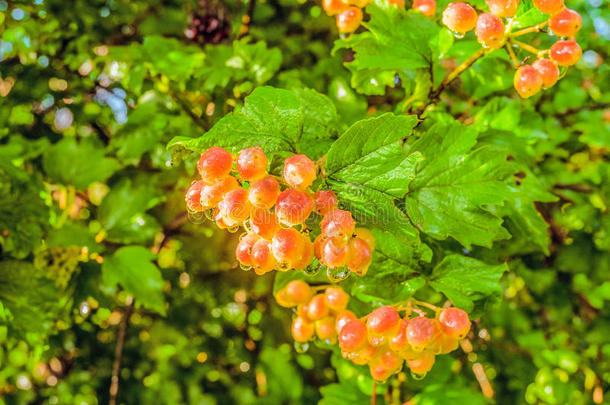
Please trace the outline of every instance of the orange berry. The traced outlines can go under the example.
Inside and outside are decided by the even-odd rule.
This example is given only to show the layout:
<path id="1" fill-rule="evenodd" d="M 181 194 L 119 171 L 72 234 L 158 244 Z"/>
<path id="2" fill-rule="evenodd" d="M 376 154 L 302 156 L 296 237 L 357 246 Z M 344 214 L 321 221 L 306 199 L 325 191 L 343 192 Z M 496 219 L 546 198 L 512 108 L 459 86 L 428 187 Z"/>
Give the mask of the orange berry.
<path id="1" fill-rule="evenodd" d="M 286 189 L 278 196 L 276 204 L 275 211 L 279 221 L 284 224 L 291 226 L 301 224 L 308 218 L 312 211 L 313 207 L 313 200 L 305 193 L 295 189 Z"/>
<path id="2" fill-rule="evenodd" d="M 565 37 L 573 37 L 580 29 L 582 25 L 582 18 L 578 12 L 567 8 L 564 9 L 549 19 L 549 27 L 554 35 Z"/>
<path id="3" fill-rule="evenodd" d="M 280 229 L 279 224 L 275 215 L 271 212 L 265 209 L 253 209 L 251 212 L 250 223 L 249 221 L 250 227 L 252 232 L 267 240 L 271 240 L 276 233 Z"/>
<path id="4" fill-rule="evenodd" d="M 248 199 L 248 190 L 240 188 L 238 189 L 232 190 L 226 193 L 218 204 L 219 211 L 224 218 L 235 222 L 240 223 L 247 219 L 250 214 L 251 205 Z"/>
<path id="5" fill-rule="evenodd" d="M 253 246 L 260 238 L 256 235 L 250 233 L 242 237 L 239 242 L 236 248 L 236 258 L 242 265 L 247 266 L 251 266 L 252 264 L 251 255 Z"/>
<path id="6" fill-rule="evenodd" d="M 280 186 L 277 180 L 271 177 L 265 177 L 252 183 L 249 189 L 249 200 L 253 206 L 259 208 L 270 209 L 275 204 L 280 192 Z"/>
<path id="7" fill-rule="evenodd" d="M 483 13 L 478 17 L 475 32 L 478 42 L 486 47 L 496 49 L 500 48 L 504 43 L 504 24 L 500 18 L 490 13 Z"/>
<path id="8" fill-rule="evenodd" d="M 370 335 L 385 336 L 393 335 L 398 331 L 400 324 L 400 317 L 397 311 L 392 306 L 383 306 L 376 309 L 369 314 L 367 320 L 367 330 Z"/>
<path id="9" fill-rule="evenodd" d="M 362 239 L 357 237 L 351 239 L 348 245 L 347 266 L 351 271 L 360 276 L 365 275 L 372 261 L 372 253 L 368 244 Z"/>
<path id="10" fill-rule="evenodd" d="M 293 319 L 291 331 L 294 340 L 298 342 L 305 342 L 309 340 L 313 337 L 315 329 L 314 324 L 301 317 L 297 317 Z"/>
<path id="11" fill-rule="evenodd" d="M 466 3 L 462 2 L 454 2 L 448 4 L 442 14 L 442 20 L 443 24 L 453 31 L 459 33 L 465 33 L 475 28 L 477 21 L 477 14 L 473 7 Z"/>
<path id="12" fill-rule="evenodd" d="M 197 165 L 197 168 L 205 184 L 211 185 L 229 174 L 232 168 L 233 158 L 231 154 L 224 149 L 214 146 L 201 155 Z"/>
<path id="13" fill-rule="evenodd" d="M 322 6 L 324 10 L 327 15 L 332 16 L 337 14 L 346 9 L 349 6 L 342 0 L 323 0 L 322 2 Z"/>
<path id="14" fill-rule="evenodd" d="M 399 327 L 394 335 L 390 338 L 388 342 L 389 348 L 397 352 L 401 352 L 406 350 L 410 348 L 410 345 L 407 339 L 407 333 L 408 319 L 401 319 L 400 322 Z"/>
<path id="15" fill-rule="evenodd" d="M 258 179 L 265 175 L 268 162 L 268 160 L 263 150 L 260 147 L 256 146 L 241 150 L 238 157 L 236 166 L 239 175 L 242 179 L 250 181 Z"/>
<path id="16" fill-rule="evenodd" d="M 273 237 L 271 243 L 273 255 L 280 265 L 285 268 L 290 268 L 300 259 L 303 248 L 303 239 L 298 231 L 294 228 L 279 228 Z"/>
<path id="17" fill-rule="evenodd" d="M 257 274 L 262 274 L 269 271 L 273 270 L 276 265 L 276 261 L 272 253 L 271 248 L 271 244 L 267 241 L 263 239 L 259 239 L 252 247 L 251 256 L 251 261 L 252 265 L 257 272 Z"/>
<path id="18" fill-rule="evenodd" d="M 414 351 L 421 351 L 433 344 L 440 334 L 439 325 L 435 320 L 427 318 L 423 316 L 419 316 L 409 320 L 407 327 L 407 339 Z"/>
<path id="19" fill-rule="evenodd" d="M 284 162 L 283 177 L 290 186 L 297 189 L 304 190 L 308 188 L 312 184 L 316 177 L 316 170 L 315 163 L 305 155 L 297 155 L 287 158 Z"/>
<path id="20" fill-rule="evenodd" d="M 340 348 L 345 351 L 352 352 L 356 351 L 364 347 L 367 342 L 367 329 L 365 323 L 357 319 L 345 323 L 338 334 Z"/>
<path id="21" fill-rule="evenodd" d="M 388 0 L 388 4 L 402 8 L 406 7 L 405 6 L 405 4 L 404 0 Z"/>
<path id="22" fill-rule="evenodd" d="M 364 240 L 370 248 L 371 252 L 374 250 L 375 244 L 375 239 L 371 231 L 365 228 L 355 228 L 354 232 L 354 236 Z"/>
<path id="23" fill-rule="evenodd" d="M 292 302 L 296 304 L 306 304 L 312 296 L 312 291 L 309 285 L 305 282 L 301 280 L 292 280 L 282 289 L 286 291 L 286 297 Z"/>
<path id="24" fill-rule="evenodd" d="M 571 66 L 575 64 L 579 61 L 582 56 L 582 50 L 576 41 L 572 40 L 565 40 L 563 41 L 558 41 L 553 44 L 550 49 L 550 53 L 551 57 L 558 65 L 563 66 Z"/>
<path id="25" fill-rule="evenodd" d="M 332 268 L 339 268 L 345 266 L 347 261 L 348 253 L 348 249 L 346 245 L 341 246 L 337 246 L 334 241 L 330 239 L 326 239 L 323 243 L 320 261 L 325 265 Z"/>
<path id="26" fill-rule="evenodd" d="M 299 270 L 304 270 L 310 264 L 313 259 L 314 255 L 314 246 L 310 239 L 308 235 L 302 233 L 303 246 L 300 257 L 293 265 L 294 269 Z"/>
<path id="27" fill-rule="evenodd" d="M 325 317 L 315 322 L 315 328 L 316 334 L 320 340 L 328 340 L 332 341 L 336 339 L 337 334 L 335 330 L 334 323 L 334 317 Z"/>
<path id="28" fill-rule="evenodd" d="M 434 17 L 436 13 L 436 0 L 414 0 L 413 2 L 412 9 L 420 11 L 424 16 L 429 17 Z"/>
<path id="29" fill-rule="evenodd" d="M 490 13 L 498 17 L 506 17 L 510 18 L 514 17 L 518 8 L 519 4 L 519 0 L 485 0 L 486 3 L 490 9 Z"/>
<path id="30" fill-rule="evenodd" d="M 361 9 L 354 7 L 350 7 L 340 12 L 336 17 L 336 23 L 338 30 L 341 34 L 351 33 L 355 31 L 359 27 L 362 20 L 363 16 Z"/>
<path id="31" fill-rule="evenodd" d="M 459 340 L 451 337 L 445 334 L 441 334 L 438 340 L 436 350 L 433 351 L 439 354 L 446 354 L 451 352 L 457 349 L 459 344 Z"/>
<path id="32" fill-rule="evenodd" d="M 324 216 L 320 223 L 320 228 L 323 235 L 330 238 L 344 236 L 351 236 L 355 228 L 355 222 L 350 212 L 345 210 L 335 209 Z"/>
<path id="33" fill-rule="evenodd" d="M 330 287 L 325 290 L 324 294 L 326 302 L 328 308 L 334 311 L 338 312 L 343 310 L 347 307 L 349 299 L 349 295 L 345 291 L 339 287 Z"/>
<path id="34" fill-rule="evenodd" d="M 358 319 L 354 313 L 352 311 L 348 310 L 344 310 L 337 315 L 335 323 L 335 327 L 337 332 L 339 333 L 344 325 L 348 323 L 349 321 L 356 320 Z"/>
<path id="35" fill-rule="evenodd" d="M 201 195 L 201 202 L 203 206 L 207 208 L 211 208 L 217 206 L 223 198 L 225 194 L 231 191 L 239 188 L 239 184 L 236 179 L 232 176 L 227 176 L 212 185 L 206 185 L 202 188 Z"/>
<path id="36" fill-rule="evenodd" d="M 378 352 L 379 348 L 373 345 L 367 344 L 362 348 L 352 353 L 351 352 L 350 360 L 355 364 L 359 365 L 363 365 L 369 363 Z"/>
<path id="37" fill-rule="evenodd" d="M 540 75 L 537 70 L 533 67 L 529 65 L 525 65 L 518 68 L 515 74 L 514 79 L 514 86 L 516 90 L 522 98 L 528 98 L 538 93 L 542 87 L 542 79 Z"/>
<path id="38" fill-rule="evenodd" d="M 287 296 L 286 291 L 282 289 L 282 290 L 278 291 L 278 292 L 275 297 L 276 301 L 280 306 L 288 308 L 293 307 L 296 305 L 288 299 Z"/>
<path id="39" fill-rule="evenodd" d="M 307 310 L 308 318 L 312 320 L 319 320 L 329 315 L 329 309 L 327 305 L 323 294 L 317 294 L 310 300 L 307 306 Z"/>
<path id="40" fill-rule="evenodd" d="M 562 10 L 564 6 L 564 0 L 533 0 L 533 5 L 540 11 L 544 13 L 553 15 L 556 14 Z"/>
<path id="41" fill-rule="evenodd" d="M 533 68 L 536 69 L 540 76 L 542 81 L 542 88 L 547 89 L 553 86 L 557 82 L 560 73 L 556 63 L 549 59 L 544 59 L 542 58 L 535 61 L 532 65 Z"/>
<path id="42" fill-rule="evenodd" d="M 325 215 L 336 208 L 338 205 L 338 200 L 335 194 L 330 190 L 320 190 L 315 192 L 313 196 L 314 204 L 314 211 L 321 215 Z"/>
<path id="43" fill-rule="evenodd" d="M 412 360 L 407 360 L 407 365 L 414 374 L 425 374 L 431 370 L 434 364 L 435 360 L 435 355 L 430 352 L 422 352 L 419 357 Z"/>
<path id="44" fill-rule="evenodd" d="M 201 179 L 192 183 L 188 189 L 185 194 L 185 199 L 187 207 L 190 211 L 199 212 L 203 211 L 204 207 L 201 202 L 201 191 L 205 184 Z"/>
<path id="45" fill-rule="evenodd" d="M 456 339 L 460 339 L 464 338 L 470 329 L 471 324 L 466 312 L 458 308 L 451 307 L 443 309 L 439 316 L 440 327 L 445 334 Z"/>

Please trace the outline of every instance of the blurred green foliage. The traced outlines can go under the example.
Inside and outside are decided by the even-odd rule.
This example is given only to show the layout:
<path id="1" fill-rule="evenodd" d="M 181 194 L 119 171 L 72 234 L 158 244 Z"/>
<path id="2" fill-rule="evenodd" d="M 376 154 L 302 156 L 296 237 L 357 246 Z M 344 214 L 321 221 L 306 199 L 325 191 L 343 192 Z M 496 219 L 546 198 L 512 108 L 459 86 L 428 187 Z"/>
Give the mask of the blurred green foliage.
<path id="1" fill-rule="evenodd" d="M 119 331 L 125 327 L 118 398 L 120 404 L 358 404 L 370 402 L 373 386 L 367 370 L 343 360 L 337 348 L 318 343 L 296 350 L 289 335 L 291 313 L 277 306 L 271 293 L 293 277 L 326 280 L 324 273 L 311 278 L 295 272 L 261 276 L 239 270 L 233 252 L 238 235 L 217 230 L 211 222 L 186 214 L 182 195 L 194 176 L 196 153 L 216 143 L 234 150 L 260 143 L 272 158 L 272 170 L 277 171 L 282 157 L 298 151 L 316 159 L 326 154 L 328 178 L 315 186 L 329 185 L 361 223 L 371 227 L 377 241 L 374 265 L 365 278 L 344 280 L 356 313 L 413 296 L 441 305 L 448 299 L 478 318 L 466 343 L 454 354 L 441 357 L 423 381 L 404 374 L 376 387 L 377 403 L 442 404 L 575 404 L 608 403 L 610 380 L 610 127 L 610 4 L 599 0 L 568 0 L 568 6 L 583 15 L 583 27 L 577 38 L 585 52 L 582 60 L 553 88 L 523 101 L 512 90 L 513 69 L 504 49 L 477 61 L 420 120 L 399 113 L 417 110 L 427 103 L 428 90 L 479 47 L 472 33 L 458 41 L 437 23 L 414 13 L 390 9 L 380 1 L 367 7 L 369 22 L 357 35 L 339 40 L 333 20 L 313 1 L 283 0 L 218 1 L 172 0 L 0 0 L 0 404 L 107 404 Z M 516 22 L 525 26 L 541 21 L 529 0 L 523 0 Z M 186 37 L 195 17 L 207 21 L 209 30 Z M 528 39 L 539 48 L 549 47 L 552 37 L 531 35 Z M 481 394 L 485 378 L 494 390 L 491 400 Z M 252 16 L 247 34 L 242 22 L 245 14 Z M 437 1 L 441 11 L 448 1 Z"/>

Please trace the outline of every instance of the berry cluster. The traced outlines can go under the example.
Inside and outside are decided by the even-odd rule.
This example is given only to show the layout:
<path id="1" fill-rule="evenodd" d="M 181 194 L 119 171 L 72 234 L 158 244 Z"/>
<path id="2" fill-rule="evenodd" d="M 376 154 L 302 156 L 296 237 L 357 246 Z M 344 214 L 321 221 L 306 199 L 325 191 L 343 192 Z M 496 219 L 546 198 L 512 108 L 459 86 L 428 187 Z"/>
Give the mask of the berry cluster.
<path id="1" fill-rule="evenodd" d="M 483 47 L 493 50 L 506 46 L 517 68 L 514 78 L 514 86 L 521 97 L 527 98 L 536 94 L 542 89 L 548 89 L 556 83 L 560 76 L 559 66 L 566 67 L 576 64 L 582 55 L 582 50 L 578 44 L 573 38 L 582 26 L 582 18 L 577 12 L 564 7 L 564 0 L 533 0 L 534 6 L 543 13 L 550 14 L 550 18 L 544 23 L 512 33 L 512 19 L 515 15 L 519 4 L 519 0 L 485 0 L 490 12 L 478 15 L 474 8 L 465 2 L 457 2 L 449 3 L 442 14 L 442 22 L 459 37 L 463 37 L 465 33 L 474 29 L 478 41 Z M 547 24 L 554 35 L 563 38 L 556 42 L 547 50 L 540 50 L 513 38 L 529 33 L 541 31 Z M 512 50 L 511 46 L 518 46 L 536 55 L 537 60 L 530 65 L 519 64 Z M 501 18 L 506 18 L 507 27 Z"/>
<path id="2" fill-rule="evenodd" d="M 275 269 L 285 271 L 290 269 L 305 270 L 311 265 L 318 267 L 313 261 L 314 256 L 324 265 L 328 267 L 328 272 L 335 280 L 345 278 L 351 272 L 364 276 L 371 262 L 375 239 L 368 230 L 356 227 L 350 212 L 338 209 L 338 199 L 331 190 L 320 190 L 312 194 L 309 189 L 316 178 L 316 164 L 305 155 L 296 155 L 284 160 L 283 178 L 277 178 L 267 173 L 268 158 L 260 147 L 253 147 L 242 150 L 235 156 L 220 147 L 213 147 L 201 154 L 197 167 L 202 179 L 194 182 L 187 191 L 185 197 L 187 207 L 190 212 L 203 212 L 221 228 L 236 232 L 242 225 L 247 232 L 241 237 L 236 250 L 236 258 L 244 269 L 253 268 L 258 275 Z M 314 211 L 323 217 L 320 222 L 321 234 L 313 244 L 305 222 Z M 280 182 L 287 186 L 283 191 Z"/>
<path id="3" fill-rule="evenodd" d="M 395 306 L 383 306 L 360 318 L 347 308 L 349 297 L 343 290 L 337 287 L 327 287 L 323 293 L 314 294 L 314 290 L 304 281 L 291 281 L 276 294 L 276 301 L 283 307 L 296 307 L 296 315 L 292 323 L 292 336 L 296 342 L 305 343 L 315 336 L 329 345 L 338 341 L 343 356 L 358 365 L 368 365 L 371 375 L 375 380 L 384 381 L 394 374 L 402 370 L 404 361 L 414 375 L 424 375 L 432 368 L 437 354 L 446 354 L 456 349 L 459 341 L 464 338 L 470 329 L 470 321 L 467 314 L 463 310 L 453 307 L 441 309 L 425 303 L 416 304 L 435 310 L 436 316 L 432 318 L 426 317 L 424 311 L 413 306 L 416 301 L 410 301 L 405 308 L 395 308 Z M 402 319 L 398 311 L 406 311 L 406 316 Z"/>
<path id="4" fill-rule="evenodd" d="M 322 6 L 327 15 L 332 16 L 336 16 L 336 25 L 339 33 L 344 34 L 352 33 L 357 30 L 361 23 L 363 18 L 363 14 L 362 10 L 371 0 L 322 0 Z M 436 12 L 436 0 L 414 0 L 412 8 L 419 11 L 427 17 L 433 17 Z M 387 0 L 389 4 L 398 7 L 405 8 L 405 0 Z"/>

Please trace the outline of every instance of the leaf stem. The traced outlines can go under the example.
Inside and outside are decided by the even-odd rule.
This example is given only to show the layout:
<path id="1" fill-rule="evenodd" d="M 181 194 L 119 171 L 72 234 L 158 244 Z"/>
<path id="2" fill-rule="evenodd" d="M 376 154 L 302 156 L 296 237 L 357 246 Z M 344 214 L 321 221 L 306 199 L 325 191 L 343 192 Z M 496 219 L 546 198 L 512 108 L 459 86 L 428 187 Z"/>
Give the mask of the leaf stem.
<path id="1" fill-rule="evenodd" d="M 109 391 L 110 396 L 109 405 L 116 405 L 119 386 L 119 377 L 124 345 L 125 341 L 127 324 L 132 313 L 133 312 L 135 300 L 131 296 L 124 313 L 119 329 L 117 337 L 117 345 L 115 351 L 115 356 L 113 364 L 111 380 Z"/>
<path id="2" fill-rule="evenodd" d="M 542 51 L 530 45 L 517 40 L 511 39 L 510 38 L 510 42 L 535 55 L 538 56 Z"/>
<path id="3" fill-rule="evenodd" d="M 507 42 L 505 45 L 505 47 L 512 61 L 515 68 L 516 68 L 519 66 L 519 62 L 512 48 L 512 46 L 511 44 Z"/>
<path id="4" fill-rule="evenodd" d="M 544 22 L 533 26 L 528 27 L 510 34 L 510 37 L 515 38 L 513 37 L 518 37 L 529 33 L 540 32 L 542 28 L 546 26 L 548 24 L 548 20 Z"/>

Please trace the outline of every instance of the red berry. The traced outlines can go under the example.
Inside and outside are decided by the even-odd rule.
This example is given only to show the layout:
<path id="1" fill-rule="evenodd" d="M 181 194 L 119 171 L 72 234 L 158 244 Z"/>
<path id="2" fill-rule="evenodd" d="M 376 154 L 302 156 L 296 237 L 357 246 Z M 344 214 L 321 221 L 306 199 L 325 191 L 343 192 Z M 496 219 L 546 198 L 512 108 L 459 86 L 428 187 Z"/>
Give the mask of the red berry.
<path id="1" fill-rule="evenodd" d="M 559 77 L 560 72 L 557 66 L 552 60 L 548 59 L 542 59 L 542 58 L 535 61 L 532 65 L 533 68 L 536 69 L 540 76 L 542 81 L 542 88 L 547 89 L 553 86 L 557 81 Z"/>
<path id="2" fill-rule="evenodd" d="M 248 181 L 259 179 L 265 175 L 268 162 L 266 155 L 260 147 L 254 146 L 240 151 L 236 164 L 238 173 L 241 178 Z"/>
<path id="3" fill-rule="evenodd" d="M 430 17 L 434 17 L 436 10 L 436 0 L 414 0 L 413 2 L 412 9 L 420 11 L 424 16 Z"/>
<path id="4" fill-rule="evenodd" d="M 544 13 L 550 14 L 552 15 L 556 14 L 562 10 L 564 6 L 564 0 L 533 0 L 533 5 L 539 10 Z"/>
<path id="5" fill-rule="evenodd" d="M 414 374 L 425 374 L 431 370 L 434 364 L 435 360 L 435 355 L 430 352 L 422 352 L 418 357 L 412 360 L 407 360 L 407 365 Z"/>
<path id="6" fill-rule="evenodd" d="M 279 221 L 284 224 L 291 226 L 301 224 L 308 218 L 312 211 L 313 205 L 312 199 L 305 193 L 301 191 L 293 189 L 287 189 L 278 196 L 276 204 L 275 211 Z"/>
<path id="7" fill-rule="evenodd" d="M 192 183 L 188 189 L 185 194 L 185 199 L 187 207 L 190 211 L 200 212 L 204 210 L 204 208 L 201 203 L 201 192 L 204 185 L 203 181 L 199 180 Z"/>
<path id="8" fill-rule="evenodd" d="M 414 351 L 421 351 L 433 344 L 440 334 L 439 327 L 436 321 L 423 316 L 419 316 L 410 320 L 407 326 L 407 339 Z"/>
<path id="9" fill-rule="evenodd" d="M 367 322 L 367 330 L 370 335 L 385 336 L 394 335 L 398 330 L 400 322 L 400 317 L 397 311 L 392 306 L 383 306 L 376 309 L 368 315 Z"/>
<path id="10" fill-rule="evenodd" d="M 314 203 L 314 208 L 315 212 L 321 215 L 325 215 L 336 208 L 338 205 L 338 200 L 335 194 L 330 190 L 321 190 L 314 193 L 313 197 Z"/>
<path id="11" fill-rule="evenodd" d="M 342 350 L 350 352 L 356 351 L 362 348 L 367 342 L 367 328 L 363 321 L 356 319 L 348 322 L 342 327 L 339 333 L 339 344 Z"/>
<path id="12" fill-rule="evenodd" d="M 316 170 L 315 163 L 306 156 L 304 155 L 296 155 L 286 159 L 284 163 L 283 176 L 286 181 L 291 187 L 302 190 L 307 189 L 312 184 L 316 177 Z"/>
<path id="13" fill-rule="evenodd" d="M 307 314 L 309 319 L 314 320 L 319 320 L 329 315 L 329 309 L 326 303 L 325 298 L 323 294 L 317 294 L 310 300 L 307 306 Z"/>
<path id="14" fill-rule="evenodd" d="M 300 258 L 292 266 L 297 270 L 303 270 L 310 264 L 313 259 L 314 255 L 314 246 L 310 239 L 308 235 L 302 234 L 303 243 L 303 247 Z"/>
<path id="15" fill-rule="evenodd" d="M 305 342 L 309 340 L 313 337 L 315 328 L 314 324 L 305 319 L 300 317 L 297 317 L 293 319 L 291 331 L 294 340 L 298 342 Z"/>
<path id="16" fill-rule="evenodd" d="M 252 252 L 252 248 L 256 242 L 260 239 L 257 235 L 251 234 L 249 233 L 242 237 L 239 242 L 236 248 L 236 258 L 242 265 L 247 266 L 252 266 L 251 256 Z"/>
<path id="17" fill-rule="evenodd" d="M 442 14 L 442 20 L 443 24 L 453 31 L 462 34 L 471 30 L 477 25 L 477 14 L 473 7 L 466 3 L 462 2 L 454 2 L 448 4 Z"/>
<path id="18" fill-rule="evenodd" d="M 291 268 L 300 258 L 303 248 L 303 239 L 298 231 L 293 228 L 280 228 L 272 238 L 272 251 L 275 258 L 281 266 L 286 269 Z"/>
<path id="19" fill-rule="evenodd" d="M 351 239 L 348 245 L 347 262 L 347 266 L 351 271 L 360 276 L 365 275 L 372 261 L 372 253 L 368 244 L 362 239 L 357 237 Z"/>
<path id="20" fill-rule="evenodd" d="M 275 215 L 271 212 L 265 209 L 254 209 L 251 212 L 250 225 L 252 232 L 267 240 L 271 240 L 278 230 L 279 228 L 279 224 Z"/>
<path id="21" fill-rule="evenodd" d="M 363 365 L 368 363 L 377 355 L 379 351 L 379 347 L 368 344 L 362 348 L 357 351 L 350 353 L 349 359 L 355 364 L 359 365 Z"/>
<path id="22" fill-rule="evenodd" d="M 396 333 L 392 336 L 388 342 L 389 348 L 396 352 L 402 352 L 408 349 L 410 349 L 410 345 L 407 339 L 407 333 L 408 319 L 401 319 L 400 323 Z"/>
<path id="23" fill-rule="evenodd" d="M 478 16 L 475 32 L 479 43 L 480 43 L 486 47 L 496 49 L 500 48 L 504 43 L 504 24 L 500 18 L 490 13 L 485 13 Z"/>
<path id="24" fill-rule="evenodd" d="M 558 41 L 553 44 L 550 49 L 550 53 L 551 57 L 558 65 L 563 66 L 571 66 L 575 64 L 579 61 L 582 56 L 582 50 L 576 41 L 572 40 L 565 40 L 563 41 Z"/>
<path id="25" fill-rule="evenodd" d="M 564 7 L 564 9 L 549 19 L 549 27 L 554 35 L 565 37 L 573 37 L 580 29 L 582 25 L 582 18 L 578 12 Z"/>
<path id="26" fill-rule="evenodd" d="M 202 188 L 201 195 L 201 203 L 204 207 L 209 208 L 217 206 L 223 198 L 226 193 L 240 187 L 236 179 L 232 176 L 227 176 L 212 185 L 206 185 Z"/>
<path id="27" fill-rule="evenodd" d="M 375 239 L 372 233 L 368 229 L 364 228 L 356 228 L 354 231 L 354 236 L 364 240 L 370 248 L 371 252 L 374 250 L 375 244 Z"/>
<path id="28" fill-rule="evenodd" d="M 200 158 L 197 165 L 197 168 L 205 184 L 211 185 L 229 174 L 232 168 L 233 159 L 231 154 L 224 149 L 215 146 L 201 154 Z"/>
<path id="29" fill-rule="evenodd" d="M 240 223 L 247 219 L 250 215 L 251 205 L 248 199 L 248 190 L 240 188 L 227 192 L 217 206 L 223 218 L 239 223 Z"/>
<path id="30" fill-rule="evenodd" d="M 348 256 L 348 249 L 347 245 L 338 246 L 332 239 L 327 239 L 323 242 L 321 254 L 320 261 L 325 265 L 332 268 L 339 268 L 345 266 Z"/>
<path id="31" fill-rule="evenodd" d="M 403 359 L 396 353 L 389 348 L 385 348 L 380 351 L 373 361 L 383 365 L 387 369 L 394 373 L 399 371 L 402 367 L 403 363 Z"/>
<path id="32" fill-rule="evenodd" d="M 458 339 L 464 338 L 470 329 L 470 321 L 466 312 L 458 308 L 451 307 L 442 310 L 439 317 L 440 327 L 445 334 L 453 338 Z"/>
<path id="33" fill-rule="evenodd" d="M 270 271 L 274 269 L 276 262 L 271 250 L 271 244 L 267 241 L 263 239 L 259 239 L 252 247 L 251 256 L 251 262 L 257 274 L 263 274 Z"/>
<path id="34" fill-rule="evenodd" d="M 358 319 L 354 313 L 349 310 L 345 310 L 336 315 L 335 328 L 338 333 L 341 331 L 342 327 L 350 321 Z"/>
<path id="35" fill-rule="evenodd" d="M 336 23 L 339 33 L 343 34 L 350 33 L 354 32 L 359 27 L 363 17 L 362 11 L 356 7 L 350 7 L 336 15 Z"/>
<path id="36" fill-rule="evenodd" d="M 334 325 L 334 317 L 326 317 L 315 322 L 315 328 L 316 334 L 320 340 L 329 340 L 333 341 L 336 337 L 336 333 Z"/>
<path id="37" fill-rule="evenodd" d="M 490 13 L 498 17 L 506 17 L 511 18 L 515 16 L 517 9 L 519 5 L 519 0 L 485 0 L 486 3 L 490 9 Z"/>
<path id="38" fill-rule="evenodd" d="M 527 65 L 520 67 L 516 72 L 514 78 L 514 86 L 516 90 L 522 98 L 528 98 L 538 93 L 542 87 L 542 79 L 540 75 L 534 67 Z"/>
<path id="39" fill-rule="evenodd" d="M 270 209 L 275 204 L 280 192 L 280 186 L 277 180 L 271 177 L 265 177 L 252 183 L 249 189 L 249 200 L 253 206 L 259 208 Z"/>
<path id="40" fill-rule="evenodd" d="M 339 13 L 347 8 L 347 4 L 342 0 L 323 0 L 322 2 L 322 6 L 327 15 L 331 16 L 335 15 Z"/>
<path id="41" fill-rule="evenodd" d="M 355 228 L 355 223 L 350 212 L 343 210 L 335 209 L 324 216 L 320 223 L 320 228 L 323 235 L 330 238 L 346 236 L 351 236 Z"/>
<path id="42" fill-rule="evenodd" d="M 342 289 L 338 287 L 330 287 L 325 290 L 324 294 L 327 305 L 331 310 L 338 312 L 344 310 L 347 306 L 349 299 L 349 295 Z"/>
<path id="43" fill-rule="evenodd" d="M 307 303 L 310 299 L 312 295 L 312 291 L 309 285 L 305 282 L 301 280 L 292 280 L 282 289 L 286 291 L 286 297 L 292 302 L 296 304 L 303 304 Z"/>
<path id="44" fill-rule="evenodd" d="M 377 381 L 381 381 L 381 382 L 386 380 L 394 373 L 390 370 L 389 370 L 383 366 L 383 364 L 371 362 L 369 365 L 369 370 L 372 378 Z"/>

